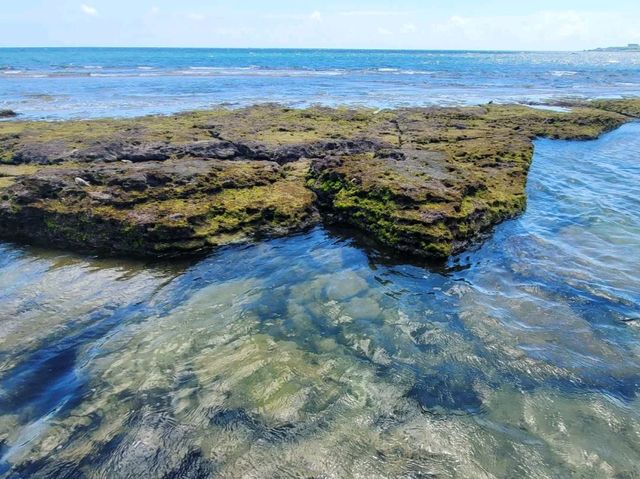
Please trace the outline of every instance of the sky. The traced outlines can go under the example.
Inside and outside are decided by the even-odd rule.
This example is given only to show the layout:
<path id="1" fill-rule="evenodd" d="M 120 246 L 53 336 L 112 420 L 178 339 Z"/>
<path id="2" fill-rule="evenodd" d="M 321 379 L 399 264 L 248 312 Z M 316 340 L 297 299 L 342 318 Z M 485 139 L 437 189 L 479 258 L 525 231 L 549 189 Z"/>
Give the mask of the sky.
<path id="1" fill-rule="evenodd" d="M 53 0 L 0 0 L 0 46 L 105 46 L 319 48 L 445 49 L 506 50 L 575 50 L 640 43 L 640 1 L 548 0 L 527 1 L 515 0 L 450 0 L 446 1 L 412 0 L 309 0 Z"/>

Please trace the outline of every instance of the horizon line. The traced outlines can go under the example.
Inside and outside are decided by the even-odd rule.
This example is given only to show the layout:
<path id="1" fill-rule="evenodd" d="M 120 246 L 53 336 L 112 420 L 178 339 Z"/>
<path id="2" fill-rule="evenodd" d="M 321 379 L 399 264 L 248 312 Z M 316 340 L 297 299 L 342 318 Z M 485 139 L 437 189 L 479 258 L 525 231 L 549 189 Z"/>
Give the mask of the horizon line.
<path id="1" fill-rule="evenodd" d="M 481 49 L 447 48 L 373 48 L 328 47 L 255 47 L 185 46 L 104 46 L 81 45 L 83 46 L 66 45 L 46 46 L 39 45 L 35 46 L 0 46 L 0 50 L 17 49 L 166 49 L 219 50 L 315 50 L 338 51 L 379 51 L 402 52 L 480 52 L 523 53 L 566 53 L 579 52 L 598 51 L 597 49 L 589 48 L 577 50 L 573 49 L 541 50 L 517 49 Z"/>

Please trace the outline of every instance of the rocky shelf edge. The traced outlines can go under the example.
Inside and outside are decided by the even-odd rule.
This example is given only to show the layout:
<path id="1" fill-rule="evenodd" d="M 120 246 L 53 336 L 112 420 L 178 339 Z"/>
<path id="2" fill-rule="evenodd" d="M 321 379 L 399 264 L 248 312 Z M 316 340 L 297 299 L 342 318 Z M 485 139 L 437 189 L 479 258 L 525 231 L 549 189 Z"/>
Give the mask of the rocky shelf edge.
<path id="1" fill-rule="evenodd" d="M 199 253 L 221 245 L 267 236 L 279 236 L 298 231 L 324 220 L 357 228 L 387 247 L 424 257 L 443 258 L 460 251 L 494 225 L 521 212 L 526 204 L 525 183 L 533 152 L 532 140 L 540 136 L 563 139 L 591 139 L 640 115 L 640 100 L 606 100 L 571 104 L 571 112 L 555 112 L 514 105 L 490 105 L 461 108 L 417 108 L 379 111 L 318 108 L 299 110 L 269 104 L 237 110 L 222 109 L 139 119 L 51 122 L 0 122 L 0 238 L 112 255 L 160 257 Z"/>

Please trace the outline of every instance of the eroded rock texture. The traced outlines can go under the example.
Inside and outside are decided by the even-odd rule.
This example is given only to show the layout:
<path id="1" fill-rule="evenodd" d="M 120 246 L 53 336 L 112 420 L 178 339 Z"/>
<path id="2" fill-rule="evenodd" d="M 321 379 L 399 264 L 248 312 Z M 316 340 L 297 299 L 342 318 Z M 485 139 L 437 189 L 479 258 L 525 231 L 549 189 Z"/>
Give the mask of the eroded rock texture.
<path id="1" fill-rule="evenodd" d="M 387 247 L 421 256 L 443 258 L 461 250 L 495 224 L 522 211 L 526 203 L 524 188 L 533 151 L 532 140 L 540 136 L 567 139 L 591 139 L 640 115 L 640 100 L 605 100 L 572 104 L 571 112 L 557 112 L 514 105 L 489 105 L 465 108 L 430 108 L 375 111 L 319 108 L 300 110 L 268 105 L 235 110 L 217 110 L 139 119 L 56 122 L 0 122 L 0 237 L 99 253 L 152 257 L 192 254 L 233 242 L 300 231 L 323 220 L 356 227 Z"/>

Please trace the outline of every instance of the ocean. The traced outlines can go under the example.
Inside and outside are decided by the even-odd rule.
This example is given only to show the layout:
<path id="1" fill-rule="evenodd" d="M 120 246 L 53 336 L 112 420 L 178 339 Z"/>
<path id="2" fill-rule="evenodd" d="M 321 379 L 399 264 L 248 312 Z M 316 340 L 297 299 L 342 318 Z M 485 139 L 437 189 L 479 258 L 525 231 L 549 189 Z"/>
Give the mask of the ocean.
<path id="1" fill-rule="evenodd" d="M 291 106 L 307 106 L 311 104 L 365 106 L 378 108 L 423 105 L 463 105 L 493 102 L 538 102 L 560 98 L 579 98 L 637 96 L 640 91 L 640 52 L 512 52 L 420 51 L 306 50 L 64 48 L 0 49 L 0 108 L 11 108 L 26 118 L 54 119 L 135 116 L 158 113 L 163 114 L 223 104 L 232 107 L 264 102 L 276 102 Z"/>
<path id="2" fill-rule="evenodd" d="M 353 232 L 321 226 L 299 235 L 222 248 L 202 259 L 165 263 L 108 259 L 0 242 L 0 477 L 139 477 L 506 478 L 640 478 L 640 123 L 632 122 L 591 142 L 538 139 L 527 186 L 528 206 L 522 216 L 500 224 L 488 240 L 436 267 L 389 254 Z M 314 103 L 376 107 L 504 101 L 535 102 L 567 97 L 637 96 L 640 92 L 640 54 L 630 53 L 383 52 L 279 50 L 0 49 L 0 108 L 13 108 L 25 118 L 61 119 L 167 113 L 222 104 L 236 106 L 271 100 L 299 107 Z"/>

